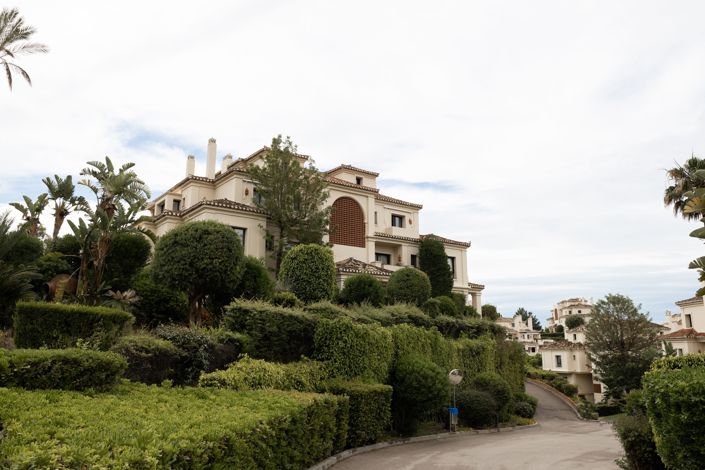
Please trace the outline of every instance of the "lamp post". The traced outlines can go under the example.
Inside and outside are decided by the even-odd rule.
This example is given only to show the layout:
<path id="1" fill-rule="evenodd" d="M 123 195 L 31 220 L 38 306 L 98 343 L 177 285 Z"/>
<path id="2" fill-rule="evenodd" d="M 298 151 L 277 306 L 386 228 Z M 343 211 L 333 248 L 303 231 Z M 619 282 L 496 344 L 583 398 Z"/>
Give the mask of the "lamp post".
<path id="1" fill-rule="evenodd" d="M 452 407 L 449 407 L 449 432 L 457 431 L 458 417 L 458 409 L 456 406 L 456 393 L 457 385 L 462 381 L 463 377 L 459 369 L 454 369 L 449 372 L 448 377 L 449 384 L 453 387 Z"/>

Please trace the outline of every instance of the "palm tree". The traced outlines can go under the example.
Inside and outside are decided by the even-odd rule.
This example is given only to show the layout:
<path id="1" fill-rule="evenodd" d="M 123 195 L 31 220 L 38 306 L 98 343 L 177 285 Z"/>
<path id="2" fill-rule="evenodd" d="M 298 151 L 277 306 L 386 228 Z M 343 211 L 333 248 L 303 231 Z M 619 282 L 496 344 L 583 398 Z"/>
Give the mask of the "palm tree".
<path id="1" fill-rule="evenodd" d="M 6 256 L 14 247 L 19 237 L 19 232 L 10 232 L 13 222 L 8 213 L 0 214 L 0 328 L 10 327 L 10 317 L 15 304 L 19 300 L 28 300 L 34 297 L 31 281 L 40 277 L 35 268 L 31 266 L 17 266 L 5 261 Z"/>
<path id="2" fill-rule="evenodd" d="M 48 199 L 54 202 L 54 216 L 55 218 L 52 236 L 52 247 L 55 246 L 59 232 L 66 218 L 75 208 L 84 206 L 87 203 L 83 197 L 74 195 L 75 190 L 75 186 L 72 181 L 72 176 L 68 175 L 65 179 L 55 174 L 53 181 L 49 176 L 42 180 L 47 187 L 48 195 Z"/>
<path id="3" fill-rule="evenodd" d="M 81 175 L 95 178 L 95 182 L 89 179 L 83 179 L 78 183 L 86 186 L 93 191 L 97 198 L 98 207 L 104 210 L 111 220 L 121 199 L 130 204 L 141 203 L 144 207 L 150 196 L 150 192 L 145 184 L 132 169 L 136 164 L 129 162 L 122 165 L 116 174 L 115 168 L 110 158 L 106 156 L 105 163 L 97 161 L 88 162 L 89 167 L 82 169 Z"/>
<path id="4" fill-rule="evenodd" d="M 673 206 L 674 215 L 679 215 L 688 220 L 698 219 L 702 217 L 702 213 L 690 212 L 684 210 L 689 197 L 689 193 L 695 189 L 705 187 L 705 179 L 695 173 L 699 170 L 705 170 L 705 160 L 692 155 L 682 166 L 678 164 L 674 168 L 667 170 L 667 177 L 674 183 L 666 189 L 664 195 L 664 204 Z"/>
<path id="5" fill-rule="evenodd" d="M 48 197 L 46 193 L 43 193 L 38 196 L 36 201 L 31 201 L 33 200 L 24 194 L 23 197 L 25 204 L 14 202 L 9 204 L 22 213 L 22 219 L 25 221 L 20 228 L 26 230 L 28 234 L 35 237 L 39 237 L 41 224 L 39 218 L 46 207 L 48 203 Z"/>
<path id="6" fill-rule="evenodd" d="M 24 24 L 24 19 L 19 15 L 19 11 L 15 8 L 11 9 L 5 8 L 0 12 L 0 64 L 4 67 L 9 87 L 12 91 L 13 79 L 12 71 L 18 72 L 31 86 L 31 80 L 29 74 L 21 67 L 11 61 L 20 55 L 48 52 L 48 47 L 43 44 L 28 41 L 35 32 L 34 28 Z"/>

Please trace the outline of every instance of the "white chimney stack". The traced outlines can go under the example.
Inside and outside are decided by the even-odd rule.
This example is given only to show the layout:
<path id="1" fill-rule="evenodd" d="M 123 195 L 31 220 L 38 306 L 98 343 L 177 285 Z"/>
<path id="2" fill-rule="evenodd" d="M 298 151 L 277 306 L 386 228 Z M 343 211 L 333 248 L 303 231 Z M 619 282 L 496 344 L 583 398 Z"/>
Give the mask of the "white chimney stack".
<path id="1" fill-rule="evenodd" d="M 206 177 L 212 179 L 215 177 L 216 151 L 216 141 L 214 138 L 210 138 L 208 142 L 207 150 L 206 173 Z"/>
<path id="2" fill-rule="evenodd" d="M 233 158 L 232 154 L 227 153 L 224 157 L 222 161 L 221 175 L 222 174 L 223 174 L 227 171 L 228 167 L 232 162 Z"/>
<path id="3" fill-rule="evenodd" d="M 193 176 L 195 173 L 195 157 L 192 155 L 188 155 L 187 159 L 186 170 L 186 176 Z"/>

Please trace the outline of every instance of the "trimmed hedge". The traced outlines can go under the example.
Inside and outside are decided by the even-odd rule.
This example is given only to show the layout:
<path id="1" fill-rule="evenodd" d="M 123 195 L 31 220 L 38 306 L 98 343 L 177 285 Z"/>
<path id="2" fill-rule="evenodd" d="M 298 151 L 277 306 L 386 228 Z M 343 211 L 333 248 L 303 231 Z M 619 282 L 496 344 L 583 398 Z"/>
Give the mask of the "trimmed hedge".
<path id="1" fill-rule="evenodd" d="M 126 336 L 122 338 L 112 347 L 111 351 L 125 358 L 127 362 L 127 369 L 124 376 L 130 380 L 147 384 L 159 384 L 168 379 L 173 381 L 180 366 L 180 362 L 186 359 L 186 353 L 175 346 L 171 342 L 148 335 L 147 334 Z"/>
<path id="2" fill-rule="evenodd" d="M 228 329 L 246 334 L 253 340 L 248 354 L 254 357 L 274 362 L 291 362 L 299 360 L 303 356 L 311 357 L 317 320 L 317 316 L 295 309 L 288 309 L 274 306 L 263 302 L 240 300 L 234 300 L 226 309 L 223 320 L 223 325 Z"/>
<path id="3" fill-rule="evenodd" d="M 323 318 L 332 319 L 348 317 L 348 312 L 343 308 L 328 301 L 325 300 L 307 305 L 302 309 L 306 312 Z"/>
<path id="4" fill-rule="evenodd" d="M 468 388 L 460 388 L 457 392 L 456 399 L 459 410 L 459 415 L 458 417 L 460 424 L 479 429 L 494 426 L 498 417 L 497 412 L 498 405 L 496 401 L 490 394 L 486 392 Z"/>
<path id="5" fill-rule="evenodd" d="M 4 436 L 0 448 L 0 468 L 86 468 L 195 469 L 212 468 L 277 470 L 306 468 L 341 449 L 346 439 L 348 399 L 340 396 L 271 391 L 241 392 L 199 388 L 171 388 L 130 384 L 120 386 L 108 393 L 88 395 L 76 392 L 54 391 L 33 392 L 16 389 L 0 389 L 0 401 L 3 405 Z"/>
<path id="6" fill-rule="evenodd" d="M 496 373 L 490 372 L 487 372 L 476 375 L 470 382 L 470 388 L 488 393 L 496 401 L 497 407 L 495 411 L 498 412 L 501 420 L 506 420 L 509 416 L 509 407 L 512 400 L 512 392 L 511 388 L 505 379 Z"/>
<path id="7" fill-rule="evenodd" d="M 646 373 L 643 380 L 643 394 L 647 407 L 648 416 L 654 435 L 657 451 L 667 468 L 676 468 L 680 470 L 693 470 L 702 468 L 705 457 L 705 434 L 699 431 L 705 428 L 705 367 L 686 367 L 670 370 L 658 368 L 662 365 L 657 365 L 654 370 Z M 690 363 L 694 359 L 687 359 L 678 365 Z M 665 360 L 668 366 L 677 362 Z"/>
<path id="8" fill-rule="evenodd" d="M 392 302 L 398 302 L 422 305 L 431 296 L 431 284 L 428 275 L 422 271 L 411 267 L 406 267 L 392 273 L 387 284 L 387 297 Z"/>
<path id="9" fill-rule="evenodd" d="M 383 303 L 385 295 L 384 285 L 371 275 L 363 273 L 351 276 L 345 280 L 343 287 L 339 295 L 340 302 L 346 305 L 360 304 L 365 303 L 375 306 L 379 306 Z"/>
<path id="10" fill-rule="evenodd" d="M 527 377 L 542 381 L 546 383 L 569 397 L 576 397 L 578 390 L 576 386 L 568 382 L 565 378 L 554 372 L 537 369 L 530 369 L 527 374 Z"/>
<path id="11" fill-rule="evenodd" d="M 65 390 L 106 389 L 118 382 L 127 366 L 126 362 L 122 357 L 112 353 L 78 349 L 60 349 L 56 350 L 42 349 L 27 349 L 5 350 L 0 349 L 0 387 L 17 387 L 29 389 L 61 389 Z"/>
<path id="12" fill-rule="evenodd" d="M 345 318 L 333 321 L 324 319 L 319 322 L 314 339 L 316 359 L 327 362 L 333 376 L 350 379 L 359 377 L 372 379 L 378 382 L 387 382 L 394 351 L 391 332 L 379 326 L 355 324 Z"/>
<path id="13" fill-rule="evenodd" d="M 129 313 L 117 309 L 79 305 L 59 304 L 40 302 L 18 302 L 14 319 L 14 340 L 17 347 L 24 348 L 67 348 L 75 346 L 79 339 L 87 342 L 91 345 L 104 350 L 109 349 L 134 321 L 134 317 Z"/>
<path id="14" fill-rule="evenodd" d="M 653 362 L 651 366 L 651 371 L 670 370 L 676 370 L 690 367 L 705 368 L 705 354 L 688 354 L 681 356 L 670 356 L 662 358 Z"/>
<path id="15" fill-rule="evenodd" d="M 234 290 L 232 297 L 236 298 L 255 299 L 267 299 L 271 297 L 274 291 L 274 281 L 270 275 L 265 265 L 260 259 L 250 256 L 246 256 L 244 262 L 243 272 L 239 282 Z"/>
<path id="16" fill-rule="evenodd" d="M 279 273 L 279 278 L 298 298 L 307 303 L 332 299 L 335 293 L 336 285 L 336 269 L 332 249 L 316 244 L 304 244 L 296 246 L 286 253 L 282 261 Z"/>
<path id="17" fill-rule="evenodd" d="M 383 438 L 391 427 L 391 409 L 393 388 L 388 385 L 346 381 L 336 379 L 323 383 L 320 390 L 337 395 L 346 395 L 349 399 L 349 427 L 346 447 L 351 448 L 371 444 L 377 442 Z"/>
<path id="18" fill-rule="evenodd" d="M 146 269 L 133 278 L 132 287 L 136 292 L 139 298 L 135 306 L 135 315 L 139 323 L 153 327 L 161 323 L 166 323 L 170 322 L 183 323 L 187 321 L 188 317 L 188 298 L 185 293 L 169 288 L 153 280 L 148 269 Z"/>
<path id="19" fill-rule="evenodd" d="M 294 293 L 286 291 L 277 292 L 272 295 L 270 302 L 274 305 L 287 308 L 301 308 L 305 305 Z"/>
<path id="20" fill-rule="evenodd" d="M 514 341 L 498 341 L 496 348 L 496 365 L 498 373 L 505 379 L 510 386 L 513 392 L 524 392 L 524 380 L 526 376 L 526 354 L 521 344 Z"/>
<path id="21" fill-rule="evenodd" d="M 237 362 L 233 363 L 228 369 L 200 375 L 199 385 L 203 387 L 210 387 L 225 388 L 239 391 L 264 389 L 293 390 L 305 392 L 313 392 L 319 390 L 323 382 L 327 377 L 327 372 L 325 364 L 311 360 L 285 364 L 272 363 L 245 356 Z"/>

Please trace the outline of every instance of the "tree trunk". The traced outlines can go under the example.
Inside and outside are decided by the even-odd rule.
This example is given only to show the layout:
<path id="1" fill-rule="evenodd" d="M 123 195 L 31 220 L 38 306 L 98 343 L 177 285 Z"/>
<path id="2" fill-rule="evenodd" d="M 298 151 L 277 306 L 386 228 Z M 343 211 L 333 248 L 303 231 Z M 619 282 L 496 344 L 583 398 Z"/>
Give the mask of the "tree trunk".
<path id="1" fill-rule="evenodd" d="M 58 234 L 64 221 L 64 216 L 58 215 L 55 218 L 54 227 L 52 237 L 52 250 L 54 250 L 56 246 L 56 242 L 57 240 Z"/>
<path id="2" fill-rule="evenodd" d="M 200 311 L 200 303 L 203 296 L 200 294 L 189 294 L 189 327 L 199 326 L 201 324 Z"/>

